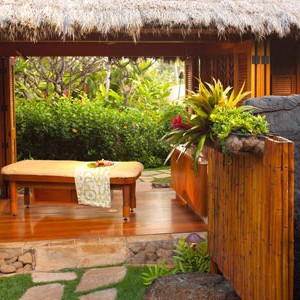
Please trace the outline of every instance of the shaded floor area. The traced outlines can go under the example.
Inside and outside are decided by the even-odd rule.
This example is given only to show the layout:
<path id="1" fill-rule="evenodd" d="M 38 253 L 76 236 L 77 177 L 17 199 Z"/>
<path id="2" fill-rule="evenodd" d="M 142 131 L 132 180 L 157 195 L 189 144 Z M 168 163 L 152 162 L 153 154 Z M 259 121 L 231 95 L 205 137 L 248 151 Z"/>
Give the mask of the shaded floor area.
<path id="1" fill-rule="evenodd" d="M 141 174 L 143 175 L 137 184 L 137 208 L 131 217 L 129 222 L 123 222 L 122 213 L 122 196 L 121 191 L 113 191 L 113 202 L 112 209 L 97 208 L 71 204 L 34 204 L 27 208 L 23 205 L 23 198 L 20 194 L 19 201 L 18 215 L 14 217 L 8 214 L 9 200 L 0 200 L 0 242 L 12 242 L 46 240 L 92 238 L 103 237 L 134 236 L 139 235 L 194 232 L 206 231 L 207 227 L 190 209 L 182 204 L 176 197 L 175 193 L 171 188 L 153 189 L 150 180 L 144 180 L 146 174 Z"/>

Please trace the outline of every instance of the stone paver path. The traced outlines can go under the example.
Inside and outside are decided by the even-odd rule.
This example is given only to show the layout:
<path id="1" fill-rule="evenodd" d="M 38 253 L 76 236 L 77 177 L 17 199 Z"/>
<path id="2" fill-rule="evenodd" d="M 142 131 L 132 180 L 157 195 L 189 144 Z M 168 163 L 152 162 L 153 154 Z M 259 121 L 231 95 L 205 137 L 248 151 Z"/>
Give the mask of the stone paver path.
<path id="1" fill-rule="evenodd" d="M 116 299 L 117 295 L 117 290 L 113 288 L 109 289 L 96 292 L 86 295 L 79 297 L 80 300 L 112 300 Z"/>
<path id="2" fill-rule="evenodd" d="M 170 169 L 162 169 L 164 170 L 150 171 L 143 171 L 141 177 L 140 175 L 139 181 L 146 182 L 152 182 L 154 179 L 159 178 L 166 178 L 171 176 L 170 171 L 171 173 Z"/>
<path id="3" fill-rule="evenodd" d="M 36 283 L 47 282 L 56 281 L 69 280 L 73 280 L 77 278 L 77 277 L 76 273 L 72 272 L 34 272 L 32 275 L 32 281 Z"/>
<path id="4" fill-rule="evenodd" d="M 120 281 L 125 277 L 126 273 L 126 269 L 123 265 L 118 267 L 101 268 L 95 269 L 90 269 L 86 271 L 85 272 L 81 280 L 76 289 L 76 292 L 82 292 L 109 285 L 109 284 L 116 283 Z"/>
<path id="5" fill-rule="evenodd" d="M 122 281 L 126 274 L 126 267 L 122 266 L 116 266 L 118 267 L 95 268 L 89 269 L 85 271 L 79 283 L 76 288 L 76 292 L 86 292 Z M 46 284 L 33 287 L 27 290 L 19 300 L 61 300 L 64 289 L 64 285 L 59 283 L 55 283 L 51 284 Z M 35 272 L 31 274 L 33 282 L 38 283 L 45 283 L 53 281 L 75 280 L 77 277 L 75 272 Z M 117 296 L 117 290 L 113 288 L 111 288 L 91 293 L 79 297 L 80 300 L 114 300 Z"/>
<path id="6" fill-rule="evenodd" d="M 56 283 L 54 284 L 47 284 L 33 287 L 27 290 L 20 299 L 21 300 L 61 300 L 63 294 L 64 286 L 64 285 Z"/>

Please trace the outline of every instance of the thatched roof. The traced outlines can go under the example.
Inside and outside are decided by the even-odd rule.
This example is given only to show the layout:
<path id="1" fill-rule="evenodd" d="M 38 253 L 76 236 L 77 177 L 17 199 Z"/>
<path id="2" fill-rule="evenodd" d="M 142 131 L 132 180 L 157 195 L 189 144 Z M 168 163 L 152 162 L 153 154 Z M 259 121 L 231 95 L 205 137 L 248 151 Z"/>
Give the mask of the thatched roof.
<path id="1" fill-rule="evenodd" d="M 138 39 L 141 32 L 146 30 L 151 34 L 158 34 L 162 32 L 171 34 L 175 29 L 184 35 L 193 32 L 200 36 L 205 32 L 213 32 L 220 36 L 225 36 L 231 34 L 252 34 L 258 38 L 274 34 L 282 37 L 292 34 L 298 36 L 300 29 L 300 0 L 294 0 L 214 0 L 127 0 L 115 1 L 93 0 L 0 0 L 0 40 L 11 40 L 26 39 L 32 41 L 37 41 L 51 39 L 81 39 L 88 35 L 97 35 L 102 37 L 126 35 L 134 40 Z"/>

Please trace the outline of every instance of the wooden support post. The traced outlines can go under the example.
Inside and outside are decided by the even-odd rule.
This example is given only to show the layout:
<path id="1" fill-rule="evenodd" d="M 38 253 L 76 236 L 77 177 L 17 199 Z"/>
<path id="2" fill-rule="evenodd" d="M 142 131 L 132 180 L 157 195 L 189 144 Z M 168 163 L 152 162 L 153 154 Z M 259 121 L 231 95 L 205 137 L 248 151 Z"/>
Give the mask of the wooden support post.
<path id="1" fill-rule="evenodd" d="M 9 57 L 2 57 L 0 60 L 0 70 L 1 68 L 0 77 L 0 112 L 1 116 L 0 127 L 0 168 L 11 163 L 16 162 L 17 157 L 16 150 L 16 130 L 15 107 L 15 99 L 14 76 L 14 66 Z M 2 197 L 7 197 L 7 190 L 4 183 L 1 174 L 0 176 L 0 188 L 1 186 Z"/>
<path id="2" fill-rule="evenodd" d="M 265 95 L 271 95 L 271 64 L 270 47 L 270 40 L 267 40 L 265 43 L 265 56 L 268 57 L 268 63 L 266 63 L 265 68 Z"/>
<path id="3" fill-rule="evenodd" d="M 300 94 L 300 42 L 298 39 L 297 43 L 296 48 L 297 57 L 296 55 L 296 79 L 297 77 L 296 82 L 296 93 L 299 94 Z"/>

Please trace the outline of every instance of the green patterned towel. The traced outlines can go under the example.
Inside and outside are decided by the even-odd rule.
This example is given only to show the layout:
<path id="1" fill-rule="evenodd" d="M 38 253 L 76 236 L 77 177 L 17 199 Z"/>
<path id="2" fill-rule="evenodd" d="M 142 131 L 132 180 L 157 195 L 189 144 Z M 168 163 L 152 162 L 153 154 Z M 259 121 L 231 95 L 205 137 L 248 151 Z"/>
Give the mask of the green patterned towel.
<path id="1" fill-rule="evenodd" d="M 97 167 L 89 167 L 89 164 L 77 167 L 75 171 L 75 179 L 76 191 L 79 204 L 101 207 L 105 207 L 107 208 L 111 207 L 111 201 L 110 184 L 109 171 L 113 166 Z"/>

